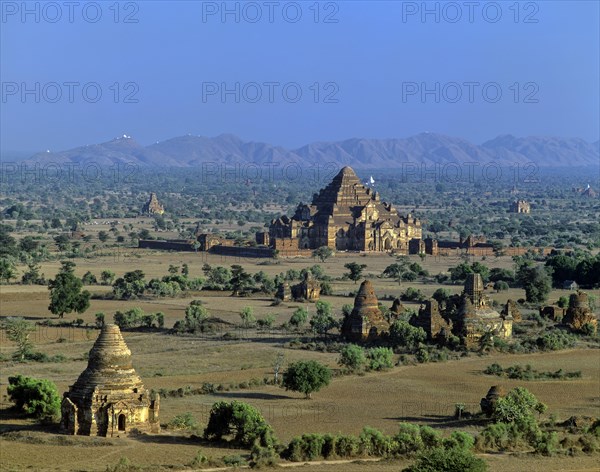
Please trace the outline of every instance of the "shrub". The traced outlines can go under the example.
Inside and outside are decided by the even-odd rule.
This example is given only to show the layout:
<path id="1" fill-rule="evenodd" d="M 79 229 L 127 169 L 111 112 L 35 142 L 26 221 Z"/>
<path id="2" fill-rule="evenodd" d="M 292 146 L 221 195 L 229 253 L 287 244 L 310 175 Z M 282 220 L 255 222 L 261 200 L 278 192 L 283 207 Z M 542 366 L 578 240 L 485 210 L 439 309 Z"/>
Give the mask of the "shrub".
<path id="1" fill-rule="evenodd" d="M 400 423 L 399 427 L 399 431 L 394 437 L 397 443 L 397 449 L 399 454 L 406 454 L 419 451 L 423 446 L 423 440 L 422 440 L 419 427 L 415 425 L 407 423 Z"/>
<path id="2" fill-rule="evenodd" d="M 340 435 L 336 437 L 335 444 L 335 455 L 339 457 L 349 458 L 350 457 L 355 457 L 359 455 L 360 449 L 360 440 L 356 436 L 348 435 Z"/>
<path id="3" fill-rule="evenodd" d="M 421 439 L 425 448 L 432 448 L 441 446 L 442 442 L 442 438 L 440 433 L 432 428 L 427 426 L 421 426 L 419 431 Z"/>
<path id="4" fill-rule="evenodd" d="M 201 450 L 199 450 L 191 462 L 187 464 L 190 467 L 198 468 L 209 464 L 209 459 L 207 456 L 203 454 Z"/>
<path id="5" fill-rule="evenodd" d="M 60 413 L 60 397 L 56 385 L 51 381 L 44 379 L 37 379 L 18 375 L 7 378 L 9 383 L 7 390 L 10 400 L 14 402 L 16 408 L 37 419 L 44 422 L 52 421 L 58 417 Z"/>
<path id="6" fill-rule="evenodd" d="M 453 448 L 457 448 L 469 450 L 473 449 L 475 442 L 474 437 L 470 434 L 465 432 L 459 431 L 454 431 L 449 438 L 445 439 L 443 442 L 444 447 L 448 449 Z"/>
<path id="7" fill-rule="evenodd" d="M 487 426 L 477 438 L 477 447 L 481 450 L 490 449 L 499 450 L 503 450 L 508 448 L 510 442 L 509 437 L 509 428 L 507 424 L 501 423 L 495 423 Z"/>
<path id="8" fill-rule="evenodd" d="M 360 370 L 364 367 L 366 360 L 364 349 L 357 345 L 351 344 L 344 347 L 340 353 L 339 364 L 345 367 L 351 371 L 355 371 Z"/>
<path id="9" fill-rule="evenodd" d="M 271 467 L 276 466 L 279 461 L 280 457 L 274 447 L 262 447 L 258 445 L 254 445 L 251 451 L 251 461 L 250 465 L 252 468 Z"/>
<path id="10" fill-rule="evenodd" d="M 263 319 L 261 319 L 257 320 L 257 325 L 262 328 L 271 328 L 273 325 L 275 320 L 275 316 L 273 315 L 268 315 Z"/>
<path id="11" fill-rule="evenodd" d="M 325 443 L 325 437 L 320 434 L 304 434 L 300 437 L 296 437 L 291 440 L 284 454 L 284 456 L 295 462 L 309 460 L 314 460 L 323 456 L 323 447 Z"/>
<path id="12" fill-rule="evenodd" d="M 238 467 L 244 465 L 245 465 L 246 461 L 245 460 L 242 456 L 238 455 L 230 455 L 228 456 L 224 456 L 222 459 L 223 463 L 227 466 L 234 467 Z"/>
<path id="13" fill-rule="evenodd" d="M 577 339 L 576 337 L 570 334 L 560 330 L 554 330 L 553 332 L 547 333 L 537 339 L 536 343 L 539 348 L 543 350 L 557 350 L 570 348 L 575 346 Z"/>
<path id="14" fill-rule="evenodd" d="M 495 363 L 491 364 L 492 365 L 487 366 L 485 370 L 484 371 L 485 374 L 490 375 L 497 375 L 499 376 L 503 374 L 503 369 L 499 364 Z"/>
<path id="15" fill-rule="evenodd" d="M 393 367 L 393 352 L 390 348 L 380 347 L 372 348 L 367 351 L 368 365 L 370 370 L 376 370 L 378 371 L 387 369 Z"/>
<path id="16" fill-rule="evenodd" d="M 435 448 L 420 454 L 415 464 L 403 470 L 403 472 L 483 472 L 487 471 L 487 465 L 482 459 L 478 458 L 471 452 L 465 449 L 457 448 L 446 449 L 442 448 Z"/>
<path id="17" fill-rule="evenodd" d="M 421 363 L 425 363 L 429 362 L 430 358 L 429 356 L 429 352 L 425 346 L 421 346 L 417 351 L 415 355 L 417 361 Z"/>
<path id="18" fill-rule="evenodd" d="M 384 457 L 395 452 L 397 448 L 396 441 L 391 437 L 384 434 L 380 431 L 374 428 L 364 427 L 359 436 L 362 453 L 372 456 Z"/>
<path id="19" fill-rule="evenodd" d="M 539 437 L 535 442 L 534 447 L 536 453 L 547 456 L 555 455 L 559 444 L 557 432 L 542 432 Z"/>
<path id="20" fill-rule="evenodd" d="M 198 423 L 191 413 L 187 412 L 177 415 L 170 420 L 167 426 L 173 429 L 186 429 L 190 430 L 198 428 Z"/>
<path id="21" fill-rule="evenodd" d="M 133 472 L 141 470 L 140 467 L 133 464 L 131 462 L 127 457 L 121 457 L 119 461 L 113 466 L 107 466 L 106 469 L 107 472 Z"/>

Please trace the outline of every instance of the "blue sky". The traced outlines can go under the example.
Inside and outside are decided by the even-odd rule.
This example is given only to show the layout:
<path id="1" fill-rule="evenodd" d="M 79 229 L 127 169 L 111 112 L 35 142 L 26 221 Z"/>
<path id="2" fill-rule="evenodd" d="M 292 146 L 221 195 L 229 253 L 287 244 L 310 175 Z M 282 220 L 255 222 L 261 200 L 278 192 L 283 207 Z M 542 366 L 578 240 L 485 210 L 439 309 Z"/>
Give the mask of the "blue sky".
<path id="1" fill-rule="evenodd" d="M 379 138 L 404 137 L 427 131 L 463 137 L 478 144 L 499 134 L 568 136 L 597 141 L 600 127 L 600 10 L 598 1 L 472 2 L 426 2 L 426 13 L 421 2 L 271 2 L 227 2 L 229 13 L 223 16 L 222 2 L 83 2 L 71 8 L 66 2 L 30 2 L 25 13 L 20 2 L 2 2 L 0 43 L 2 92 L 0 141 L 2 151 L 60 150 L 84 144 L 102 142 L 127 133 L 143 144 L 189 133 L 210 136 L 231 132 L 247 140 L 264 141 L 292 148 L 314 141 L 360 137 Z"/>

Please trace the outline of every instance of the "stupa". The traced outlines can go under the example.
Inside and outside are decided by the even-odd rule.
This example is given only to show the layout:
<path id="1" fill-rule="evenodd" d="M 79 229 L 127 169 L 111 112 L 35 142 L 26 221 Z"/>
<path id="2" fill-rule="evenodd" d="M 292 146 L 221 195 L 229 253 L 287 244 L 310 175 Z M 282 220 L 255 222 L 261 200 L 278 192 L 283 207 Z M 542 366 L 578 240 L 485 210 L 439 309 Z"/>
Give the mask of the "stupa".
<path id="1" fill-rule="evenodd" d="M 342 334 L 346 339 L 356 341 L 364 341 L 379 337 L 384 333 L 389 332 L 389 324 L 383 316 L 379 308 L 377 298 L 372 283 L 366 279 L 361 285 L 355 298 L 354 307 L 351 313 L 344 321 L 342 328 Z"/>
<path id="2" fill-rule="evenodd" d="M 89 354 L 88 366 L 64 395 L 61 407 L 62 414 L 61 427 L 67 434 L 110 436 L 119 436 L 134 429 L 147 432 L 159 432 L 160 427 L 158 422 L 159 404 L 159 395 L 154 393 L 152 399 L 132 365 L 131 352 L 125 343 L 118 326 L 108 323 L 103 328 Z"/>

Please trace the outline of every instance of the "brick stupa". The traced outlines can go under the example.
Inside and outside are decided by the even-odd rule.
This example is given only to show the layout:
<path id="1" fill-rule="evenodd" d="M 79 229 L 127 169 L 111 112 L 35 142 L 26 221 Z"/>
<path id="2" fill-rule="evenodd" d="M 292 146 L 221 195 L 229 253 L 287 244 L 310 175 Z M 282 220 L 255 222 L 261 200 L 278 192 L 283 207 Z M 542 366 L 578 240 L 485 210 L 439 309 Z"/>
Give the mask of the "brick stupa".
<path id="1" fill-rule="evenodd" d="M 159 397 L 155 394 L 152 399 L 132 365 L 131 352 L 125 343 L 118 325 L 107 324 L 103 328 L 89 354 L 88 366 L 65 394 L 61 406 L 62 413 L 61 428 L 69 434 L 108 436 L 119 436 L 135 429 L 139 431 L 158 432 Z"/>
<path id="2" fill-rule="evenodd" d="M 383 334 L 389 332 L 389 324 L 383 316 L 378 306 L 378 301 L 372 283 L 366 279 L 361 285 L 355 298 L 354 307 L 350 315 L 344 321 L 342 328 L 342 335 L 347 339 L 353 341 L 365 341 L 379 337 Z"/>

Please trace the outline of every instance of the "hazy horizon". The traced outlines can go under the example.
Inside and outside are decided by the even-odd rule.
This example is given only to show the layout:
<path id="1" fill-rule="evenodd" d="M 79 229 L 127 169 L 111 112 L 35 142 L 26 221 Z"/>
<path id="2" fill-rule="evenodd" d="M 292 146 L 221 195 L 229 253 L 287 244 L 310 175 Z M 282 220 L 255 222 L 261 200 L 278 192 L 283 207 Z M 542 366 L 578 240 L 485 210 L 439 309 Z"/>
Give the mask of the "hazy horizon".
<path id="1" fill-rule="evenodd" d="M 312 3 L 274 2 L 272 9 L 260 2 L 154 2 L 72 5 L 68 3 L 2 2 L 1 54 L 2 99 L 0 145 L 1 154 L 71 149 L 82 145 L 101 143 L 126 133 L 144 145 L 187 134 L 209 136 L 232 133 L 246 141 L 268 142 L 290 150 L 317 141 L 339 141 L 352 138 L 403 138 L 424 132 L 460 137 L 477 144 L 501 135 L 577 137 L 591 143 L 599 140 L 600 78 L 599 4 L 595 2 L 521 2 L 515 3 L 473 2 L 326 2 Z"/>

